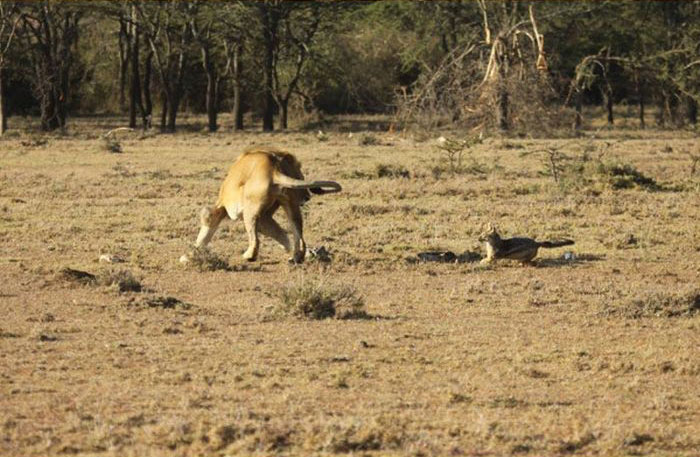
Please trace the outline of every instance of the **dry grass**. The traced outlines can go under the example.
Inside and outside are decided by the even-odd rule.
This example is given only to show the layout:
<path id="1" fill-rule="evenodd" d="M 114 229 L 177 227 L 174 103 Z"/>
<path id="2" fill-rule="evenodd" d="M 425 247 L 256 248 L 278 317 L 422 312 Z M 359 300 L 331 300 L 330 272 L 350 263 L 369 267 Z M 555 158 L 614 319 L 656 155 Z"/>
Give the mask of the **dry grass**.
<path id="1" fill-rule="evenodd" d="M 324 319 L 328 318 L 349 319 L 366 318 L 370 317 L 365 310 L 365 302 L 354 287 L 348 285 L 342 286 L 327 285 L 322 279 L 318 280 L 303 279 L 299 282 L 285 287 L 279 293 L 280 303 L 276 310 L 279 315 L 290 315 L 310 319 Z"/>
<path id="2" fill-rule="evenodd" d="M 227 261 L 217 254 L 206 247 L 201 247 L 192 250 L 192 252 L 188 257 L 187 265 L 192 267 L 202 272 L 207 271 L 226 270 L 230 270 L 230 267 Z"/>
<path id="3" fill-rule="evenodd" d="M 487 139 L 469 152 L 480 173 L 431 172 L 447 163 L 429 135 L 415 137 L 371 131 L 376 144 L 363 144 L 342 129 L 325 132 L 326 141 L 319 142 L 314 131 L 277 134 L 205 132 L 203 119 L 183 117 L 183 122 L 201 126 L 173 135 L 120 134 L 121 154 L 105 154 L 101 134 L 120 124 L 107 118 L 73 124 L 68 135 L 32 135 L 11 130 L 0 142 L 0 393 L 0 456 L 121 455 L 175 456 L 180 455 L 513 455 L 696 456 L 700 445 L 700 315 L 697 311 L 700 245 L 700 180 L 689 172 L 697 142 L 689 132 L 602 130 L 585 139 Z M 308 178 L 337 178 L 344 187 L 340 194 L 313 197 L 305 207 L 305 232 L 308 246 L 326 246 L 333 261 L 290 266 L 285 252 L 263 238 L 259 261 L 246 264 L 240 256 L 248 243 L 241 223 L 223 222 L 209 252 L 231 268 L 183 268 L 177 259 L 187 253 L 198 231 L 198 209 L 212 203 L 228 166 L 243 148 L 251 144 L 275 144 L 298 154 Z M 353 284 L 373 319 L 328 319 L 266 318 L 279 304 L 282 289 L 302 277 L 323 277 L 326 285 Z M 562 249 L 542 250 L 534 268 L 503 261 L 487 267 L 475 262 L 406 262 L 424 251 L 483 253 L 477 238 L 489 221 L 498 225 L 504 235 L 575 239 L 569 259 Z M 119 265 L 148 291 L 119 293 L 98 283 L 106 268 L 97 259 L 105 251 L 127 260 Z M 548 173 L 541 154 L 552 147 L 568 158 L 558 183 Z M 630 187 L 611 185 L 614 175 L 597 173 L 599 163 L 620 164 Z M 66 266 L 94 275 L 83 284 L 56 276 Z M 567 174 L 569 164 L 584 164 L 581 181 Z M 659 186 L 651 190 L 634 182 L 642 175 Z"/>

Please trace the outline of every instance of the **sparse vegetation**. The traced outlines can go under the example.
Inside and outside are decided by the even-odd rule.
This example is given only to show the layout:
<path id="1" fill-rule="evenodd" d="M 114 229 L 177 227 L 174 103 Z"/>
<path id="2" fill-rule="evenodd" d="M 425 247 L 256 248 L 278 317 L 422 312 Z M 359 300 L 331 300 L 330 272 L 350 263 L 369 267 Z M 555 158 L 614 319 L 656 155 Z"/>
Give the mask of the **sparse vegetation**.
<path id="1" fill-rule="evenodd" d="M 609 163 L 600 163 L 598 167 L 598 173 L 608 180 L 609 185 L 614 189 L 628 189 L 634 187 L 641 188 L 647 190 L 660 190 L 661 186 L 652 178 L 645 175 L 629 164 Z"/>
<path id="2" fill-rule="evenodd" d="M 97 278 L 94 274 L 84 271 L 75 269 L 68 267 L 64 267 L 57 273 L 57 277 L 66 281 L 78 283 L 83 285 L 96 283 Z"/>
<path id="3" fill-rule="evenodd" d="M 140 292 L 142 289 L 142 283 L 135 277 L 133 273 L 128 270 L 120 269 L 122 270 L 107 270 L 98 275 L 98 282 L 104 286 L 115 289 L 120 292 Z"/>
<path id="4" fill-rule="evenodd" d="M 698 163 L 700 163 L 700 154 L 691 154 L 693 153 L 689 154 L 689 155 L 691 162 L 691 164 L 689 170 L 689 175 L 691 178 L 696 174 L 697 168 Z"/>
<path id="5" fill-rule="evenodd" d="M 700 290 L 695 289 L 690 291 L 660 292 L 652 292 L 634 297 L 625 299 L 618 303 L 614 303 L 606 308 L 605 314 L 615 316 L 620 316 L 635 319 L 650 317 L 692 317 L 700 314 Z"/>
<path id="6" fill-rule="evenodd" d="M 116 137 L 112 136 L 103 137 L 102 144 L 105 151 L 112 153 L 119 153 L 123 152 L 121 144 Z"/>
<path id="7" fill-rule="evenodd" d="M 278 309 L 278 313 L 309 319 L 324 319 L 334 317 L 338 319 L 366 318 L 368 315 L 365 310 L 364 300 L 352 286 L 330 286 L 321 281 L 302 280 L 300 283 L 284 287 L 281 292 L 279 298 L 281 303 Z"/>
<path id="8" fill-rule="evenodd" d="M 568 158 L 561 153 L 557 147 L 549 147 L 545 152 L 545 165 L 547 173 L 552 177 L 555 183 L 559 183 L 561 174 L 564 172 L 564 163 Z"/>
<path id="9" fill-rule="evenodd" d="M 405 167 L 399 165 L 391 164 L 378 164 L 376 167 L 376 176 L 379 178 L 410 178 L 411 174 Z"/>
<path id="10" fill-rule="evenodd" d="M 358 144 L 361 146 L 375 146 L 379 144 L 380 142 L 376 136 L 372 134 L 368 133 L 367 133 L 360 135 L 358 138 Z"/>
<path id="11" fill-rule="evenodd" d="M 473 162 L 467 170 L 463 169 L 462 158 L 465 149 L 468 153 L 475 145 L 482 143 L 482 137 L 479 135 L 460 140 L 441 137 L 438 140 L 437 146 L 445 155 L 449 164 L 449 169 L 452 174 L 478 170 L 482 169 L 479 165 Z"/>
<path id="12" fill-rule="evenodd" d="M 216 253 L 212 251 L 207 247 L 193 249 L 188 257 L 187 265 L 198 270 L 203 272 L 206 271 L 230 270 L 231 268 L 228 262 Z"/>
<path id="13" fill-rule="evenodd" d="M 450 173 L 448 160 L 431 143 L 397 139 L 394 146 L 361 146 L 341 128 L 323 126 L 333 133 L 329 142 L 318 143 L 315 130 L 273 135 L 230 131 L 233 118 L 224 114 L 217 134 L 201 134 L 202 116 L 181 120 L 195 132 L 154 136 L 129 143 L 127 155 L 93 153 L 105 124 L 124 125 L 124 119 L 80 119 L 61 137 L 48 136 L 50 147 L 25 148 L 26 135 L 3 137 L 0 170 L 0 312 L 5 378 L 2 374 L 0 455 L 64 456 L 110 452 L 127 455 L 297 455 L 356 454 L 408 456 L 477 454 L 546 456 L 639 454 L 696 457 L 699 364 L 695 350 L 700 313 L 697 309 L 698 189 L 688 177 L 690 132 L 647 129 L 583 130 L 577 139 L 489 139 L 463 156 L 462 168 L 484 163 L 486 174 Z M 242 222 L 223 221 L 200 267 L 179 263 L 198 233 L 197 208 L 212 203 L 225 171 L 240 150 L 265 141 L 298 154 L 306 177 L 340 179 L 344 189 L 335 199 L 311 198 L 304 207 L 307 250 L 325 246 L 333 261 L 288 265 L 288 254 L 263 235 L 258 262 L 239 259 L 248 244 Z M 477 239 L 487 222 L 499 223 L 508 234 L 547 238 L 571 237 L 577 243 L 565 251 L 543 251 L 537 266 L 481 265 L 485 247 Z M 599 164 L 626 164 L 670 191 L 650 192 L 638 185 L 615 191 Z M 567 157 L 557 184 L 547 172 L 545 153 L 551 146 Z M 118 292 L 120 267 L 141 284 L 142 292 Z M 409 177 L 378 176 L 377 163 L 411 172 Z M 301 276 L 308 287 L 284 305 L 282 287 L 302 287 Z M 99 253 L 118 255 L 125 263 L 99 263 Z M 59 273 L 64 265 L 80 272 L 64 279 Z M 433 179 L 429 168 L 439 165 L 442 179 Z M 50 406 L 63 397 L 71 400 L 57 409 Z M 374 127 L 366 131 L 383 139 Z"/>

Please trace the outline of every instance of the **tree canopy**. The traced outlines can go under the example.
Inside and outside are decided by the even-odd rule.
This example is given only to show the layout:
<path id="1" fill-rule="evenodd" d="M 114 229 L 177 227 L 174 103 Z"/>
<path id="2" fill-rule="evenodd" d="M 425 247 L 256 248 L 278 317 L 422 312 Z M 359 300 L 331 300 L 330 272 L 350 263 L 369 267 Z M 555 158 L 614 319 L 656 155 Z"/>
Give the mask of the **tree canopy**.
<path id="1" fill-rule="evenodd" d="M 640 127 L 646 126 L 645 107 L 653 107 L 658 126 L 696 125 L 700 86 L 700 1 L 643 1 L 561 2 L 485 1 L 415 2 L 202 1 L 174 1 L 60 2 L 0 2 L 0 125 L 11 115 L 38 115 L 45 131 L 66 127 L 70 115 L 110 114 L 129 115 L 131 126 L 150 128 L 154 111 L 160 115 L 160 129 L 173 132 L 179 111 L 207 113 L 209 130 L 219 129 L 218 112 L 233 111 L 235 129 L 260 124 L 264 130 L 282 129 L 338 113 L 387 113 L 403 124 L 453 125 L 485 129 L 526 129 L 535 122 L 580 126 L 582 105 L 602 105 L 608 112 L 608 122 L 615 123 L 614 107 L 620 103 L 637 107 Z"/>

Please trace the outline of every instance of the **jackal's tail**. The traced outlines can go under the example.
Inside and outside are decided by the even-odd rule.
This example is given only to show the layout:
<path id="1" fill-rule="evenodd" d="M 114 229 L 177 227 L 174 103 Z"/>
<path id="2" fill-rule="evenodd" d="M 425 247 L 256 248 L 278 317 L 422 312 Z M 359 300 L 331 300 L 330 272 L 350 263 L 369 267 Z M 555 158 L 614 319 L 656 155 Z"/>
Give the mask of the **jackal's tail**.
<path id="1" fill-rule="evenodd" d="M 564 246 L 571 245 L 575 244 L 573 240 L 563 239 L 564 240 L 546 241 L 539 242 L 539 246 L 545 248 L 554 248 Z"/>

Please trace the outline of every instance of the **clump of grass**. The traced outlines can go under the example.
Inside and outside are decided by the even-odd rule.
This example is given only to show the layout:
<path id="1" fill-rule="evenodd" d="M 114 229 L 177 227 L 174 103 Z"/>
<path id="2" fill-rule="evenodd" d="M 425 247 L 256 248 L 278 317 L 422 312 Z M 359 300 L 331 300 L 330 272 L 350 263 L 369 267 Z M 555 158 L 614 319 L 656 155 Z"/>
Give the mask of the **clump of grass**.
<path id="1" fill-rule="evenodd" d="M 652 317 L 663 317 L 667 318 L 678 317 L 689 317 L 700 314 L 700 290 L 690 290 L 692 291 L 670 292 L 655 292 L 633 297 L 618 304 L 613 304 L 607 307 L 603 313 L 610 316 L 620 316 L 633 319 Z"/>
<path id="2" fill-rule="evenodd" d="M 354 287 L 348 286 L 337 287 L 325 285 L 322 281 L 317 282 L 303 281 L 301 283 L 288 286 L 283 288 L 279 295 L 280 302 L 277 308 L 278 315 L 290 315 L 301 318 L 318 320 L 330 318 L 345 319 L 356 319 L 369 317 L 365 310 L 364 300 L 358 293 Z"/>
<path id="3" fill-rule="evenodd" d="M 411 174 L 405 167 L 401 166 L 394 165 L 388 164 L 378 164 L 376 168 L 376 174 L 378 178 L 382 178 L 386 177 L 393 178 L 410 178 Z"/>
<path id="4" fill-rule="evenodd" d="M 691 165 L 689 171 L 689 176 L 692 177 L 696 174 L 697 166 L 698 163 L 700 163 L 700 155 L 695 156 L 691 155 L 690 157 L 691 161 Z"/>
<path id="5" fill-rule="evenodd" d="M 223 259 L 215 253 L 211 251 L 206 247 L 194 249 L 189 257 L 189 261 L 188 264 L 201 272 L 222 270 L 229 271 L 231 268 L 227 261 Z"/>
<path id="6" fill-rule="evenodd" d="M 155 296 L 151 297 L 147 297 L 139 303 L 149 308 L 178 309 L 188 310 L 193 306 L 190 304 L 182 301 L 175 297 L 169 296 Z"/>
<path id="7" fill-rule="evenodd" d="M 401 449 L 405 445 L 406 437 L 404 433 L 406 425 L 380 420 L 363 419 L 351 422 L 331 423 L 318 431 L 318 450 L 338 454 L 354 454 L 365 455 L 379 451 L 380 455 L 392 454 L 391 450 Z"/>
<path id="8" fill-rule="evenodd" d="M 559 452 L 565 454 L 574 453 L 577 451 L 582 449 L 597 440 L 597 438 L 593 433 L 589 433 L 576 440 L 564 441 L 560 443 L 559 448 Z"/>
<path id="9" fill-rule="evenodd" d="M 351 204 L 350 210 L 353 214 L 371 216 L 379 215 L 384 214 L 391 212 L 391 208 L 385 206 L 370 204 L 363 205 L 361 204 Z"/>
<path id="10" fill-rule="evenodd" d="M 368 133 L 367 133 L 360 135 L 358 139 L 358 144 L 361 146 L 372 146 L 380 144 L 380 143 L 376 136 L 373 135 Z"/>
<path id="11" fill-rule="evenodd" d="M 48 140 L 46 138 L 33 136 L 28 139 L 29 140 L 24 140 L 20 141 L 20 145 L 27 147 L 39 147 L 48 144 Z"/>
<path id="12" fill-rule="evenodd" d="M 111 153 L 121 153 L 123 152 L 121 144 L 114 136 L 104 136 L 102 145 L 104 150 Z"/>
<path id="13" fill-rule="evenodd" d="M 353 170 L 349 172 L 342 173 L 341 176 L 344 179 L 373 179 L 374 177 L 372 174 L 361 170 Z"/>
<path id="14" fill-rule="evenodd" d="M 660 190 L 661 186 L 652 178 L 648 177 L 629 164 L 609 163 L 603 163 L 601 162 L 598 167 L 598 174 L 606 178 L 613 189 L 627 189 L 636 187 L 648 190 Z"/>
<path id="15" fill-rule="evenodd" d="M 92 284 L 96 283 L 97 277 L 93 274 L 85 271 L 73 269 L 74 268 L 64 267 L 56 274 L 57 278 L 61 279 L 68 282 L 78 283 L 83 285 Z"/>
<path id="16" fill-rule="evenodd" d="M 319 142 L 326 142 L 330 139 L 329 138 L 328 134 L 327 134 L 321 130 L 319 130 L 316 136 Z"/>
<path id="17" fill-rule="evenodd" d="M 140 292 L 142 288 L 141 282 L 128 270 L 108 270 L 99 275 L 98 279 L 98 283 L 104 286 L 116 289 L 120 292 Z"/>

